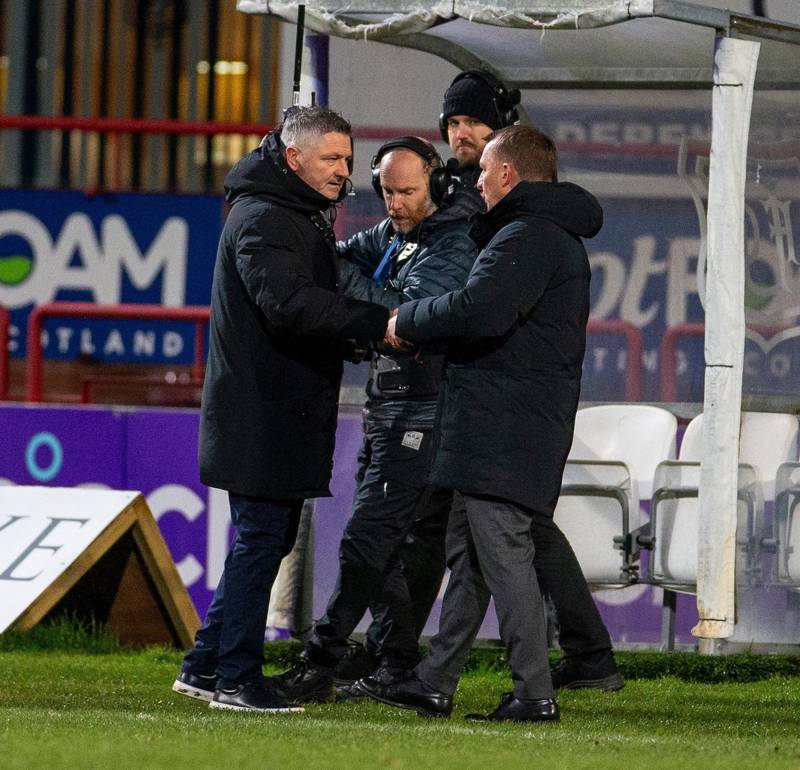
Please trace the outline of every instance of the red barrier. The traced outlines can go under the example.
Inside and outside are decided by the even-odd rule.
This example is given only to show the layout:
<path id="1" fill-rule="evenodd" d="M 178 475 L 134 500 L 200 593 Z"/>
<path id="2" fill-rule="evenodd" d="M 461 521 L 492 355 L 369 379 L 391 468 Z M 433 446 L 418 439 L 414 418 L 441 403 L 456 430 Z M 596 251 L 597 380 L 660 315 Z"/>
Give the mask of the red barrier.
<path id="1" fill-rule="evenodd" d="M 0 129 L 41 130 L 75 130 L 108 134 L 124 134 L 131 133 L 146 134 L 201 135 L 207 136 L 220 134 L 263 135 L 275 128 L 271 124 L 248 123 L 206 122 L 160 119 L 97 118 L 90 117 L 2 115 L 0 119 Z M 391 139 L 408 133 L 408 128 L 380 127 L 353 128 L 353 138 L 380 141 Z M 439 131 L 433 129 L 427 130 L 416 130 L 417 134 L 432 141 L 440 140 Z"/>
<path id="2" fill-rule="evenodd" d="M 80 302 L 56 302 L 41 305 L 33 309 L 28 320 L 26 376 L 26 399 L 31 402 L 41 402 L 43 394 L 43 361 L 41 336 L 44 320 L 51 317 L 72 318 L 86 318 L 122 320 L 150 320 L 150 321 L 195 322 L 194 353 L 192 377 L 197 380 L 202 380 L 204 371 L 203 346 L 203 326 L 209 322 L 209 308 L 205 306 L 168 307 L 143 304 L 102 305 Z"/>
<path id="3" fill-rule="evenodd" d="M 200 135 L 211 136 L 219 134 L 264 135 L 275 127 L 269 124 L 251 123 L 204 122 L 163 119 L 98 118 L 92 117 L 23 115 L 0 115 L 0 129 L 84 131 L 115 135 L 122 134 L 145 134 Z M 654 157 L 672 157 L 679 149 L 678 144 L 614 143 L 565 141 L 559 143 L 559 151 L 601 154 L 634 155 Z M 357 139 L 383 141 L 410 133 L 408 127 L 384 127 L 366 126 L 353 128 L 353 137 Z M 708 155 L 709 145 L 705 141 L 690 141 L 688 147 L 689 154 Z M 434 129 L 415 129 L 414 133 L 431 141 L 441 141 L 440 133 Z M 781 157 L 785 157 L 784 145 L 781 145 Z"/>
<path id="4" fill-rule="evenodd" d="M 687 337 L 704 337 L 705 325 L 701 323 L 686 323 L 670 326 L 665 333 L 661 344 L 660 363 L 660 380 L 661 402 L 675 402 L 677 398 L 677 346 L 679 339 Z"/>
<path id="5" fill-rule="evenodd" d="M 641 331 L 629 322 L 623 320 L 609 319 L 589 320 L 587 327 L 587 335 L 596 334 L 613 334 L 625 337 L 627 348 L 625 378 L 625 401 L 639 401 L 641 391 L 641 373 L 643 346 Z"/>
<path id="6" fill-rule="evenodd" d="M 212 122 L 198 122 L 178 120 L 79 117 L 65 116 L 41 116 L 5 115 L 0 118 L 0 128 L 30 130 L 56 130 L 93 132 L 110 134 L 129 133 L 191 135 L 238 134 L 265 134 L 274 127 L 268 124 Z"/>
<path id="7" fill-rule="evenodd" d="M 703 323 L 678 324 L 668 328 L 662 340 L 660 358 L 661 400 L 665 402 L 673 402 L 677 400 L 677 344 L 681 338 L 690 337 L 704 337 L 705 327 Z M 769 338 L 778 333 L 787 329 L 792 328 L 791 324 L 770 325 L 758 324 L 747 324 L 747 329 Z"/>
<path id="8" fill-rule="evenodd" d="M 178 390 L 193 393 L 198 393 L 202 390 L 203 380 L 191 376 L 184 380 L 178 379 L 172 381 L 163 377 L 148 377 L 134 378 L 127 376 L 109 374 L 107 375 L 94 375 L 83 378 L 81 382 L 80 404 L 95 404 L 95 393 L 97 387 L 110 386 L 126 386 L 135 385 L 139 388 Z M 172 405 L 172 401 L 168 404 L 158 401 L 158 405 Z M 197 398 L 193 398 L 193 402 L 197 403 Z"/>
<path id="9" fill-rule="evenodd" d="M 191 379 L 195 382 L 202 382 L 204 371 L 203 325 L 209 321 L 209 308 L 205 306 L 191 306 L 172 308 L 158 305 L 130 304 L 107 306 L 81 302 L 56 302 L 41 305 L 33 309 L 28 320 L 26 376 L 26 399 L 31 402 L 41 402 L 43 397 L 43 354 L 41 342 L 41 334 L 45 319 L 50 317 L 73 318 L 96 318 L 120 320 L 155 320 L 185 322 L 194 322 L 196 326 L 194 340 L 194 360 Z M 587 326 L 587 334 L 617 334 L 625 337 L 627 346 L 625 386 L 625 398 L 629 401 L 639 401 L 641 385 L 642 340 L 640 331 L 628 322 L 620 320 L 591 320 Z M 2 337 L 2 318 L 0 314 L 0 340 Z"/>
<path id="10" fill-rule="evenodd" d="M 6 308 L 0 307 L 0 400 L 7 400 L 8 396 L 9 376 L 9 353 L 10 315 Z"/>

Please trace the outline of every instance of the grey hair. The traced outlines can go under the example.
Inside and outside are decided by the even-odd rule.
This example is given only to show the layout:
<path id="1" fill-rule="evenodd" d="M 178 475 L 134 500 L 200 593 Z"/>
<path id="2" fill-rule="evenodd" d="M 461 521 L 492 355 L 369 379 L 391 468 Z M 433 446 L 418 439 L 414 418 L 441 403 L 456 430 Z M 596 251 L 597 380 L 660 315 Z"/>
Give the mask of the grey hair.
<path id="1" fill-rule="evenodd" d="M 336 112 L 320 105 L 305 107 L 291 107 L 286 113 L 280 131 L 280 138 L 285 146 L 293 146 L 301 148 L 307 145 L 312 138 L 316 139 L 326 133 L 340 133 L 350 136 L 352 128 L 349 122 Z"/>

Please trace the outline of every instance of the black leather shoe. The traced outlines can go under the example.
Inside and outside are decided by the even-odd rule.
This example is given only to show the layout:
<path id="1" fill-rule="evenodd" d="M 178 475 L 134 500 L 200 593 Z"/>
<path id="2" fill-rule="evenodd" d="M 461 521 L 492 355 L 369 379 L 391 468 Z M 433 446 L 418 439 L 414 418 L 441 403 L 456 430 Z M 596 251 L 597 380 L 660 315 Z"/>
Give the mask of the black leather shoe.
<path id="1" fill-rule="evenodd" d="M 205 675 L 192 674 L 186 671 L 182 671 L 175 680 L 172 686 L 172 690 L 177 693 L 193 699 L 209 702 L 212 700 L 216 688 L 217 678 L 215 674 Z"/>
<path id="2" fill-rule="evenodd" d="M 624 688 L 624 681 L 616 666 L 613 655 L 609 650 L 584 656 L 566 656 L 559 661 L 551 672 L 552 685 L 554 690 L 563 689 L 592 689 L 606 691 L 615 691 Z"/>
<path id="3" fill-rule="evenodd" d="M 356 684 L 359 688 L 363 682 L 366 682 L 368 687 L 386 686 L 395 683 L 410 679 L 415 678 L 412 670 L 391 666 L 384 664 L 377 668 L 370 674 L 361 678 Z"/>
<path id="4" fill-rule="evenodd" d="M 474 721 L 488 721 L 497 722 L 501 721 L 524 722 L 555 722 L 560 720 L 560 713 L 557 703 L 552 699 L 546 699 L 524 700 L 516 698 L 512 693 L 504 693 L 500 703 L 494 711 L 486 715 L 478 714 L 469 714 L 464 718 Z"/>
<path id="5" fill-rule="evenodd" d="M 334 682 L 337 689 L 353 684 L 363 677 L 377 669 L 380 664 L 378 656 L 367 652 L 361 644 L 350 644 L 343 658 L 338 661 L 333 674 Z"/>
<path id="6" fill-rule="evenodd" d="M 452 697 L 429 687 L 412 674 L 399 680 L 395 680 L 385 683 L 377 676 L 372 676 L 359 680 L 358 688 L 372 699 L 385 704 L 401 708 L 415 710 L 419 716 L 448 718 L 452 710 Z"/>
<path id="7" fill-rule="evenodd" d="M 302 713 L 304 709 L 286 701 L 265 685 L 263 681 L 255 681 L 241 684 L 231 689 L 217 689 L 214 694 L 213 699 L 209 704 L 210 708 L 240 711 L 248 711 L 266 713 Z"/>
<path id="8" fill-rule="evenodd" d="M 283 673 L 266 679 L 266 684 L 278 695 L 287 701 L 295 704 L 311 702 L 327 703 L 336 701 L 336 693 L 333 680 L 333 667 L 322 665 L 311 660 L 306 654 L 302 653 L 294 667 Z"/>

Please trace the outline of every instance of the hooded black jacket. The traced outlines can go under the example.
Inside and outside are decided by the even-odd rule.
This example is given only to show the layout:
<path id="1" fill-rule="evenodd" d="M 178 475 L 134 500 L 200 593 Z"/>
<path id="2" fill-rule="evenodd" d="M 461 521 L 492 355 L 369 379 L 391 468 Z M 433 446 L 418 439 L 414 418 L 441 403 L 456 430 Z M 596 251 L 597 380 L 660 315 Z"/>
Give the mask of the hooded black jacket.
<path id="1" fill-rule="evenodd" d="M 593 237 L 602 225 L 602 210 L 594 197 L 576 185 L 565 183 L 522 182 L 495 206 L 477 219 L 470 233 L 481 249 L 464 289 L 438 297 L 403 304 L 398 314 L 397 335 L 417 344 L 444 338 L 450 341 L 442 396 L 439 446 L 432 473 L 433 483 L 469 494 L 496 496 L 551 515 L 558 497 L 564 464 L 571 444 L 579 393 L 589 306 L 590 268 L 580 237 Z"/>
<path id="2" fill-rule="evenodd" d="M 384 307 L 344 297 L 338 290 L 333 232 L 321 213 L 333 203 L 310 187 L 288 168 L 278 148 L 265 145 L 248 154 L 233 167 L 225 180 L 226 198 L 232 206 L 219 242 L 213 282 L 208 362 L 203 390 L 199 450 L 201 478 L 205 484 L 250 496 L 287 500 L 328 495 L 342 368 L 342 345 L 352 338 L 365 345 L 383 336 L 389 314 Z"/>
<path id="3" fill-rule="evenodd" d="M 452 200 L 435 211 L 403 238 L 407 244 L 416 243 L 417 247 L 407 257 L 394 262 L 391 278 L 385 286 L 376 285 L 371 276 L 395 235 L 389 218 L 338 243 L 340 283 L 342 291 L 349 296 L 395 308 L 409 300 L 440 295 L 463 286 L 477 255 L 476 245 L 469 236 L 469 217 L 475 212 L 474 197 L 458 185 Z M 437 350 L 430 346 L 412 353 L 392 352 L 379 358 L 374 356 L 367 392 L 371 402 L 401 399 L 437 400 L 444 361 L 442 345 Z M 377 387 L 377 371 L 388 362 L 399 368 L 398 381 L 408 386 L 407 392 L 386 394 Z"/>

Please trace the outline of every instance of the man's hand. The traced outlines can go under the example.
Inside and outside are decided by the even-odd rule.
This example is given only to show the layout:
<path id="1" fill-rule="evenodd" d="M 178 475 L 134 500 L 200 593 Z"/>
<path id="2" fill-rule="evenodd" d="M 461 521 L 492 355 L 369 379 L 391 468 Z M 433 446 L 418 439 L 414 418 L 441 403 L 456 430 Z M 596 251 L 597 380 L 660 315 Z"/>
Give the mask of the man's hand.
<path id="1" fill-rule="evenodd" d="M 391 313 L 384 339 L 385 344 L 393 348 L 403 351 L 408 351 L 413 349 L 414 345 L 402 339 L 395 334 L 397 309 L 390 312 Z"/>

